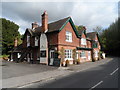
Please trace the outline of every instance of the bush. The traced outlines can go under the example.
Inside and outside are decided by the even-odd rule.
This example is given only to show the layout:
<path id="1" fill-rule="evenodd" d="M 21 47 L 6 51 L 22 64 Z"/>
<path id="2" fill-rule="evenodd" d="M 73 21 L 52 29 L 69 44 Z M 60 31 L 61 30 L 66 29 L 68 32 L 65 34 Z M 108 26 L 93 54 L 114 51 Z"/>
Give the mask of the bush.
<path id="1" fill-rule="evenodd" d="M 0 58 L 8 58 L 10 56 L 8 55 L 3 54 L 5 55 L 0 55 Z"/>
<path id="2" fill-rule="evenodd" d="M 80 64 L 80 59 L 77 59 L 77 64 Z"/>
<path id="3" fill-rule="evenodd" d="M 66 60 L 66 66 L 65 64 L 66 68 L 69 64 L 69 60 Z"/>

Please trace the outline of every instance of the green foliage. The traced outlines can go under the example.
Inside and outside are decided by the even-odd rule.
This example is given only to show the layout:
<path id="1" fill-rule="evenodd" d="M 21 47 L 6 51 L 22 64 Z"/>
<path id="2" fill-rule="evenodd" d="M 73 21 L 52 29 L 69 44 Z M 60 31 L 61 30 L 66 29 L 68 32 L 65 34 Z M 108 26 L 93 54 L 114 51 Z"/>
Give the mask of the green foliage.
<path id="1" fill-rule="evenodd" d="M 100 40 L 102 45 L 102 49 L 107 53 L 113 55 L 117 55 L 118 56 L 119 55 L 120 57 L 119 53 L 120 43 L 120 29 L 119 31 L 120 27 L 120 17 L 117 21 L 116 19 L 116 22 L 111 24 L 112 25 L 108 26 L 110 27 L 104 30 L 103 31 L 101 35 L 100 36 L 101 39 Z"/>
<path id="2" fill-rule="evenodd" d="M 80 30 L 84 30 L 85 28 L 84 27 L 86 26 L 81 25 L 79 26 L 75 25 L 76 29 L 79 31 Z"/>
<path id="3" fill-rule="evenodd" d="M 10 49 L 13 48 L 14 42 L 14 40 L 17 36 L 18 40 L 18 44 L 22 43 L 21 42 L 21 36 L 19 32 L 18 33 L 19 26 L 13 22 L 10 21 L 5 19 L 6 18 L 0 18 L 0 22 L 2 22 L 1 26 L 2 24 L 2 29 L 0 29 L 2 33 L 2 54 L 7 54 Z"/>
<path id="4" fill-rule="evenodd" d="M 76 54 L 76 49 L 73 49 L 72 53 L 73 51 L 73 55 L 72 55 L 74 60 L 76 61 L 77 53 Z"/>
<path id="5" fill-rule="evenodd" d="M 11 55 L 7 55 L 3 54 L 5 55 L 0 55 L 0 58 L 9 57 Z"/>
<path id="6" fill-rule="evenodd" d="M 61 63 L 64 61 L 65 57 L 65 49 L 62 47 L 60 51 L 58 51 L 59 56 L 60 54 L 61 59 Z"/>
<path id="7" fill-rule="evenodd" d="M 97 27 L 93 28 L 93 31 L 98 33 L 100 35 L 101 34 L 103 29 L 102 28 L 101 26 L 95 26 Z"/>

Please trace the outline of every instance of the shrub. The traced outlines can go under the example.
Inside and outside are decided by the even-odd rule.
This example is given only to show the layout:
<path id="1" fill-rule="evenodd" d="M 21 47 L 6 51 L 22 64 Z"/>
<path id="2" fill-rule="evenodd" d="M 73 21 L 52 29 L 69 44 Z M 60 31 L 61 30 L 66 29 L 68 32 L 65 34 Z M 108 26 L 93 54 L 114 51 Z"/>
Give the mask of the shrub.
<path id="1" fill-rule="evenodd" d="M 80 59 L 77 59 L 77 64 L 80 64 Z"/>
<path id="2" fill-rule="evenodd" d="M 64 66 L 68 66 L 69 64 L 69 60 L 66 60 L 66 65 Z"/>

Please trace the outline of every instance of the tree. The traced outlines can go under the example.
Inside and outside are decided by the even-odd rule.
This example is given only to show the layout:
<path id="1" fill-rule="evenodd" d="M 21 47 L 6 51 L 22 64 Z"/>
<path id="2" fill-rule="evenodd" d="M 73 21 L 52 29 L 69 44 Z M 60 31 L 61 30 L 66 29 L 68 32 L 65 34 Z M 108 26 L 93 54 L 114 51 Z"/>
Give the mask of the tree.
<path id="1" fill-rule="evenodd" d="M 60 54 L 61 59 L 61 63 L 62 65 L 65 59 L 65 50 L 62 46 L 60 51 L 58 51 L 59 56 Z"/>
<path id="2" fill-rule="evenodd" d="M 81 25 L 77 26 L 76 24 L 75 26 L 78 31 L 81 30 L 85 30 L 85 26 Z"/>
<path id="3" fill-rule="evenodd" d="M 101 26 L 95 26 L 97 27 L 93 28 L 93 31 L 98 33 L 100 35 L 102 31 L 103 30 Z"/>
<path id="4" fill-rule="evenodd" d="M 120 18 L 117 18 L 119 19 L 114 22 L 116 23 L 112 23 L 107 29 L 103 30 L 102 34 L 100 35 L 101 41 L 103 48 L 104 51 L 107 51 L 105 52 L 111 55 L 115 55 L 120 56 L 119 52 L 120 44 L 120 29 L 119 31 L 120 27 Z"/>
<path id="5" fill-rule="evenodd" d="M 8 54 L 8 51 L 12 49 L 14 45 L 14 40 L 17 36 L 18 40 L 18 44 L 22 43 L 21 42 L 21 36 L 18 30 L 19 28 L 19 26 L 13 22 L 5 19 L 6 18 L 0 18 L 0 22 L 2 22 L 2 30 L 1 28 L 2 36 L 2 54 Z"/>

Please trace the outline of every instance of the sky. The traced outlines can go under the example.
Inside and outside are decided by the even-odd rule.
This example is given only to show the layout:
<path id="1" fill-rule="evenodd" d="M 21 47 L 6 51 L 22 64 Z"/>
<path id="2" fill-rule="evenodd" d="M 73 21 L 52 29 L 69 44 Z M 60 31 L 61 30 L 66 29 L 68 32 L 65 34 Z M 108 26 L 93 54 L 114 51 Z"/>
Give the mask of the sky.
<path id="1" fill-rule="evenodd" d="M 82 25 L 86 26 L 87 30 L 87 32 L 91 32 L 96 26 L 100 26 L 105 29 L 106 28 L 111 24 L 117 20 L 118 16 L 118 0 L 73 0 L 60 0 L 62 1 L 54 0 L 33 0 L 16 0 L 2 0 L 0 4 L 0 5 L 2 8 L 2 10 L 0 10 L 2 13 L 1 15 L 0 13 L 0 17 L 5 18 L 9 20 L 14 22 L 20 26 L 19 31 L 23 35 L 26 29 L 27 28 L 31 28 L 31 23 L 36 22 L 38 22 L 39 25 L 41 25 L 41 16 L 44 11 L 47 11 L 49 23 L 52 22 L 65 18 L 69 16 L 71 17 L 75 25 Z"/>

